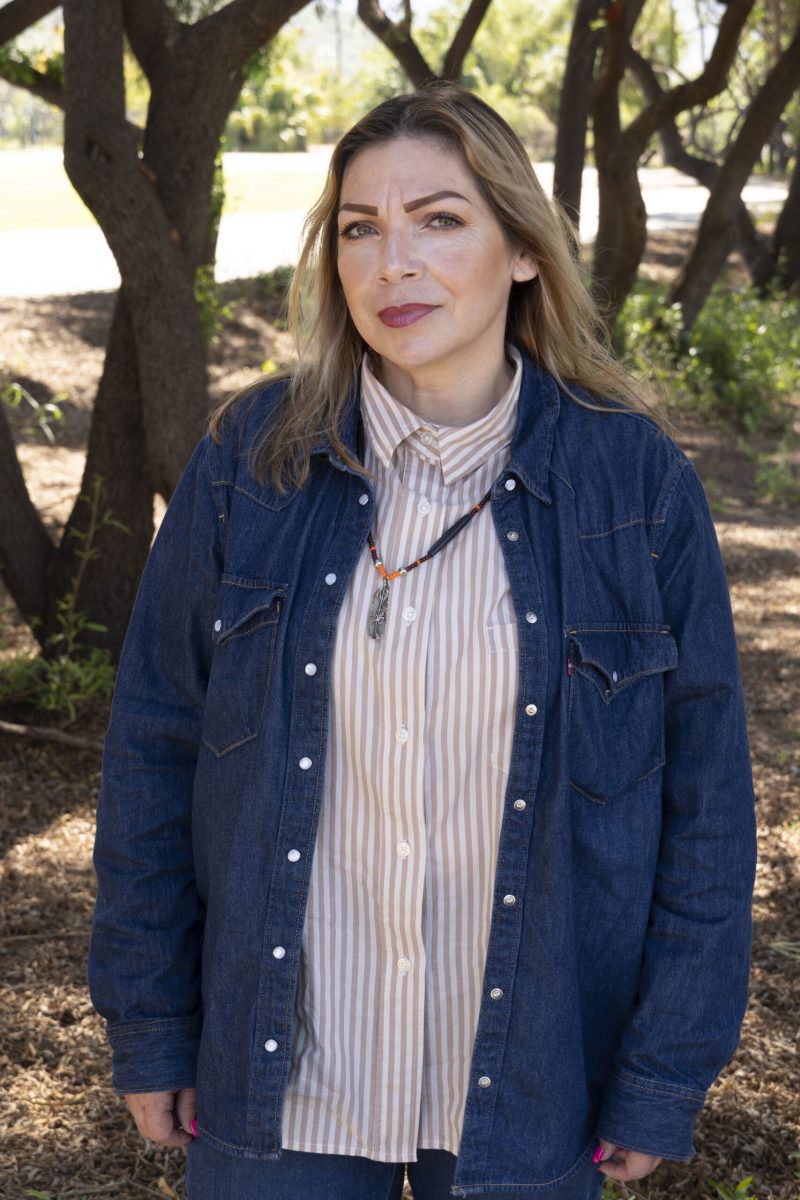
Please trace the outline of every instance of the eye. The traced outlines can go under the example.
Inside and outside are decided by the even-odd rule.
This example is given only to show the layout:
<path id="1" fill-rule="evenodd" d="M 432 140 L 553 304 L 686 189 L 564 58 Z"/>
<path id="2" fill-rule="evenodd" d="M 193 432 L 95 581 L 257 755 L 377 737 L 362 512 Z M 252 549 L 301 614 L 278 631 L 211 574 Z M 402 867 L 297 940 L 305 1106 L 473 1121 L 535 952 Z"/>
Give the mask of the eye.
<path id="1" fill-rule="evenodd" d="M 354 231 L 363 228 L 368 230 L 374 228 L 366 221 L 352 221 L 339 232 L 339 237 L 349 240 L 363 240 L 364 236 Z M 434 221 L 443 219 L 449 224 L 434 226 L 443 230 L 463 225 L 463 221 L 457 215 L 441 211 L 431 214 L 428 224 L 432 226 Z"/>

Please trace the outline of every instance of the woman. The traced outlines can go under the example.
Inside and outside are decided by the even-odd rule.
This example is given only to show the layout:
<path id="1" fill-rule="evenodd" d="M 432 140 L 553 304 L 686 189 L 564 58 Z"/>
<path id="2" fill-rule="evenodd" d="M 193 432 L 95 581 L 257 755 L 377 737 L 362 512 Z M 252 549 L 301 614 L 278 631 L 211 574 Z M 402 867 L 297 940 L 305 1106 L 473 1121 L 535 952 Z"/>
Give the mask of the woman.
<path id="1" fill-rule="evenodd" d="M 89 964 L 92 1001 L 108 1021 L 116 1092 L 126 1095 L 141 1134 L 169 1146 L 187 1145 L 189 1199 L 306 1196 L 359 1200 L 400 1198 L 406 1164 L 415 1200 L 452 1196 L 597 1198 L 605 1179 L 640 1180 L 665 1159 L 689 1161 L 695 1120 L 709 1088 L 735 1051 L 746 1005 L 755 860 L 754 795 L 729 593 L 710 511 L 696 471 L 604 348 L 564 221 L 543 194 L 517 136 L 490 107 L 455 85 L 440 84 L 381 103 L 337 143 L 323 194 L 309 216 L 289 303 L 299 348 L 296 366 L 223 405 L 180 480 L 147 562 L 121 661 L 105 752 L 95 855 L 99 885 Z"/>

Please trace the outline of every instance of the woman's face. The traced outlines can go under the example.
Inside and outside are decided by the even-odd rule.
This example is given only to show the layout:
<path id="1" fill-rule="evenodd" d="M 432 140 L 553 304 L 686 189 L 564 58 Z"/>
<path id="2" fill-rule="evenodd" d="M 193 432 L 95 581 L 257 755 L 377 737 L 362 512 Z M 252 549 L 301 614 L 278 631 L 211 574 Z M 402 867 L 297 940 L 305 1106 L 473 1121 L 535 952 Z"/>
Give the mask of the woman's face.
<path id="1" fill-rule="evenodd" d="M 512 251 L 502 228 L 481 193 L 459 151 L 434 139 L 403 136 L 361 150 L 349 163 L 343 176 L 338 221 L 338 272 L 353 323 L 372 351 L 415 376 L 459 378 L 475 363 L 502 357 L 508 300 L 512 281 L 532 279 L 538 271 L 532 258 Z M 411 323 L 389 324 L 382 310 L 409 304 L 433 306 L 427 313 Z"/>

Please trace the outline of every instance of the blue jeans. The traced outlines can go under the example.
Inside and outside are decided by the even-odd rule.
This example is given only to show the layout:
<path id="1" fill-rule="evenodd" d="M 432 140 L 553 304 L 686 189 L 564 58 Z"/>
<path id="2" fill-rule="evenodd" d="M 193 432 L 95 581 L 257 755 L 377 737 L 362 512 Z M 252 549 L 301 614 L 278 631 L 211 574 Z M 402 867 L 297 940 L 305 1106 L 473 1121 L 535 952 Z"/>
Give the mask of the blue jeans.
<path id="1" fill-rule="evenodd" d="M 452 1200 L 450 1192 L 456 1161 L 456 1156 L 446 1150 L 418 1149 L 418 1162 L 408 1164 L 376 1161 L 357 1156 L 283 1150 L 280 1160 L 257 1161 L 226 1155 L 196 1137 L 187 1149 L 187 1200 L 294 1200 L 310 1196 L 317 1200 L 401 1200 L 406 1169 L 414 1200 Z M 605 1177 L 589 1162 L 586 1171 L 563 1188 L 553 1191 L 546 1189 L 528 1193 L 513 1191 L 484 1194 L 479 1200 L 598 1200 Z"/>

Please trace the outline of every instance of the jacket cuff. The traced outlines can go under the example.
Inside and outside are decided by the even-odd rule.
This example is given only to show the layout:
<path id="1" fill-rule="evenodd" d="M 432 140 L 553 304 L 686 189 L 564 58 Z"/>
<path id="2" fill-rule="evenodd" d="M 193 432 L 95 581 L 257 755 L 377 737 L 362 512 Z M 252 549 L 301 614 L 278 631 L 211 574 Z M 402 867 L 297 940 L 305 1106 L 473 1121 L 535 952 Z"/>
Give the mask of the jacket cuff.
<path id="1" fill-rule="evenodd" d="M 203 1017 L 197 1015 L 188 1017 L 156 1019 L 113 1025 L 106 1023 L 106 1032 L 113 1051 L 112 1084 L 114 1092 L 121 1095 L 136 1093 L 178 1090 L 195 1086 L 196 1066 Z"/>
<path id="2" fill-rule="evenodd" d="M 705 1093 L 660 1080 L 656 1080 L 633 1073 L 623 1067 L 615 1067 L 604 1094 L 596 1129 L 597 1136 L 613 1144 L 642 1153 L 673 1161 L 688 1162 L 696 1152 L 692 1138 L 697 1116 L 705 1100 Z"/>

